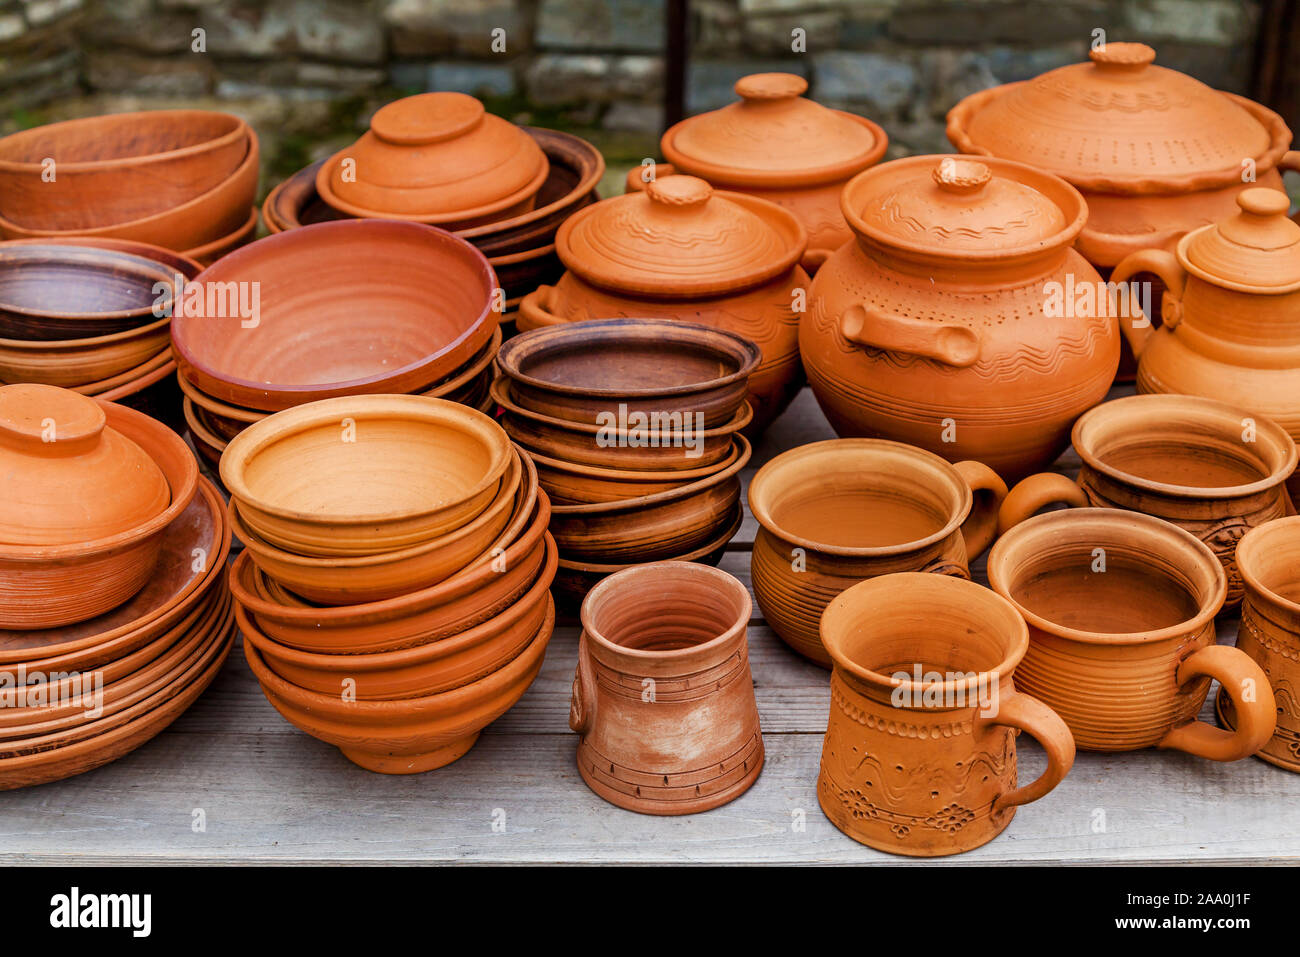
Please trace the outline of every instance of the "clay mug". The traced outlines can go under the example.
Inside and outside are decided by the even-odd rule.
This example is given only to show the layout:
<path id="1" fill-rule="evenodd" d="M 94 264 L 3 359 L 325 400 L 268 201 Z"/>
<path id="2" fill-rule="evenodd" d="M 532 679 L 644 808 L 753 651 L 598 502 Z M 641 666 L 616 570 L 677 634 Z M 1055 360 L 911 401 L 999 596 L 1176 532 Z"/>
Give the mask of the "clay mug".
<path id="1" fill-rule="evenodd" d="M 1248 532 L 1238 545 L 1238 561 L 1246 590 L 1236 647 L 1251 657 L 1267 675 L 1276 705 L 1277 728 L 1256 756 L 1287 770 L 1300 773 L 1300 519 L 1294 516 L 1272 521 Z M 1221 690 L 1216 703 L 1221 722 L 1230 729 L 1240 724 L 1234 700 Z"/>
<path id="2" fill-rule="evenodd" d="M 1169 521 L 1192 533 L 1212 550 L 1224 566 L 1228 583 L 1225 607 L 1235 607 L 1244 592 L 1235 559 L 1237 543 L 1252 527 L 1293 512 L 1285 483 L 1297 465 L 1297 447 L 1285 429 L 1272 420 L 1211 399 L 1179 395 L 1137 395 L 1106 402 L 1083 415 L 1073 427 L 1072 442 L 1083 463 L 1076 483 L 1060 473 L 1039 473 L 1017 483 L 1002 504 L 998 521 L 1003 531 L 1049 504 L 1130 509 Z"/>
<path id="3" fill-rule="evenodd" d="M 832 660 L 818 635 L 823 611 L 835 596 L 860 580 L 890 573 L 924 571 L 969 578 L 969 562 L 986 550 L 994 539 L 997 512 L 1007 489 L 1001 478 L 984 464 L 969 460 L 953 464 L 926 450 L 888 440 L 860 438 L 819 441 L 785 452 L 761 467 L 749 486 L 750 508 L 760 525 L 751 556 L 753 590 L 767 623 L 795 650 L 828 668 Z"/>
<path id="4" fill-rule="evenodd" d="M 991 551 L 987 569 L 991 587 L 1016 606 L 1029 625 L 1031 645 L 1017 673 L 1017 686 L 1051 706 L 1068 724 L 1081 750 L 1124 751 L 1149 747 L 1170 748 L 1217 761 L 1237 760 L 1257 752 L 1272 736 L 1276 721 L 1273 697 L 1263 670 L 1241 650 L 1216 644 L 1214 617 L 1223 605 L 1227 581 L 1221 563 L 1205 544 L 1176 525 L 1136 512 L 1115 509 L 1081 508 L 1037 515 L 1006 531 Z M 1219 680 L 1243 718 L 1235 734 L 1196 720 L 1213 679 Z"/>
<path id="5" fill-rule="evenodd" d="M 702 564 L 673 561 L 634 566 L 606 577 L 589 591 L 581 609 L 582 632 L 569 726 L 581 736 L 577 751 L 577 767 L 590 789 L 612 804 L 643 813 L 667 816 L 694 813 L 723 805 L 748 790 L 761 772 L 764 754 L 746 642 L 746 630 L 752 607 L 747 589 L 731 575 Z"/>
<path id="6" fill-rule="evenodd" d="M 1017 807 L 1045 796 L 1061 782 L 1073 764 L 1076 749 L 1068 727 L 1049 707 L 1016 689 L 1013 676 L 1030 643 L 1025 622 L 1010 603 L 976 583 L 942 576 L 902 573 L 876 577 L 847 589 L 830 603 L 821 621 L 822 640 L 834 659 L 829 717 L 818 781 L 818 801 L 833 824 L 855 840 L 887 852 L 913 856 L 938 856 L 970 850 L 992 840 L 1008 826 Z M 1041 743 L 1048 757 L 1047 769 L 1035 782 L 1017 787 L 1016 729 L 1027 731 Z"/>

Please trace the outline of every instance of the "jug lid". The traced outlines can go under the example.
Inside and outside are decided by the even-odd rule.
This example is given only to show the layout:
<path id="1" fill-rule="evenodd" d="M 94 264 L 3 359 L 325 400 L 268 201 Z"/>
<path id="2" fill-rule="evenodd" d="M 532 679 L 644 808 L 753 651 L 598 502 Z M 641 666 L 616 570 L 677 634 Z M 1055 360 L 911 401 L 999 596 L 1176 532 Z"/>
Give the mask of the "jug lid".
<path id="1" fill-rule="evenodd" d="M 1023 82 L 1008 84 L 968 96 L 948 114 L 948 137 L 963 152 L 993 155 L 1040 166 L 1083 188 L 1101 192 L 1162 193 L 1198 190 L 1239 181 L 1244 163 L 1253 160 L 1261 171 L 1272 167 L 1286 149 L 1291 136 L 1280 116 L 1261 106 L 1213 89 L 1184 73 L 1154 65 L 1155 51 L 1145 44 L 1112 42 L 1090 51 L 1090 62 L 1064 66 Z"/>
<path id="2" fill-rule="evenodd" d="M 613 291 L 680 298 L 717 295 L 766 282 L 792 269 L 806 250 L 807 235 L 793 215 L 778 205 L 755 197 L 716 190 L 705 180 L 686 175 L 669 175 L 649 183 L 644 190 L 602 200 L 570 217 L 559 229 L 556 239 L 557 252 L 567 268 L 588 282 Z"/>
<path id="3" fill-rule="evenodd" d="M 1290 292 L 1300 288 L 1300 226 L 1289 218 L 1290 199 L 1285 192 L 1267 187 L 1251 187 L 1238 193 L 1236 199 L 1239 211 L 1231 217 L 1188 234 L 1180 244 L 1180 257 L 1189 271 L 1212 283 L 1270 293 Z"/>
<path id="4" fill-rule="evenodd" d="M 170 487 L 161 469 L 137 443 L 106 425 L 105 412 L 96 400 L 66 389 L 36 384 L 0 385 L 0 543 L 7 545 L 64 545 L 98 540 L 138 527 L 162 512 L 170 502 Z"/>
<path id="5" fill-rule="evenodd" d="M 803 96 L 809 86 L 803 77 L 788 73 L 759 73 L 743 77 L 733 86 L 741 101 L 681 121 L 665 133 L 660 144 L 666 159 L 684 172 L 696 174 L 717 183 L 738 186 L 800 186 L 843 180 L 880 160 L 889 142 L 886 133 L 876 124 L 860 116 L 827 108 Z"/>

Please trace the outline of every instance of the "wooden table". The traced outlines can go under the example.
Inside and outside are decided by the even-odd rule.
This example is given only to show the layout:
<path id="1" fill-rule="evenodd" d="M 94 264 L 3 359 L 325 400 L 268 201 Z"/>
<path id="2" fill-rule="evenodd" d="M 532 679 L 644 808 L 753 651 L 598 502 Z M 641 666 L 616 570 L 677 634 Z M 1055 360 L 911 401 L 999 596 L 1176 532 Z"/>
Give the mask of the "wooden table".
<path id="1" fill-rule="evenodd" d="M 1280 862 L 1300 859 L 1300 777 L 1253 758 L 1224 765 L 1173 752 L 1147 751 L 1116 755 L 1081 753 L 1065 782 L 1041 802 L 1022 808 L 1004 835 L 968 855 L 928 862 L 892 857 L 852 842 L 828 823 L 817 803 L 815 784 L 828 709 L 827 673 L 792 653 L 760 619 L 748 631 L 766 751 L 766 766 L 752 790 L 726 807 L 682 819 L 645 817 L 610 806 L 588 791 L 574 767 L 575 736 L 566 727 L 578 632 L 571 622 L 556 630 L 538 681 L 514 709 L 488 729 L 468 756 L 437 772 L 407 777 L 372 774 L 349 763 L 336 749 L 294 730 L 266 702 L 238 650 L 197 704 L 161 736 L 120 761 L 75 779 L 0 795 L 0 863 L 432 862 L 842 863 L 1181 862 Z M 790 446 L 834 436 L 807 390 L 762 441 L 748 471 Z M 749 516 L 721 565 L 746 583 L 755 525 Z M 1043 770 L 1043 753 L 1026 734 L 1018 739 L 1024 780 Z M 1234 640 L 1236 619 L 1220 620 L 1220 641 Z M 1056 466 L 1067 473 L 1078 467 L 1069 451 Z M 1202 717 L 1215 721 L 1209 703 Z"/>

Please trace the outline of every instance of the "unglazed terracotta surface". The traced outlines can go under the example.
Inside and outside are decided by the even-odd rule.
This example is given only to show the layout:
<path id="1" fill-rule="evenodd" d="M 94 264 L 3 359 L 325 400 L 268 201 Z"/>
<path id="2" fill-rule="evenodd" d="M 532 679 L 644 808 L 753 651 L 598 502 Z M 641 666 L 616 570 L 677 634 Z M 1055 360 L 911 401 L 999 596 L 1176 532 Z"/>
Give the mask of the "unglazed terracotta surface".
<path id="1" fill-rule="evenodd" d="M 888 573 L 920 571 L 969 578 L 969 562 L 980 555 L 993 541 L 998 510 L 1007 486 L 988 466 L 968 461 L 952 465 L 932 453 L 899 443 L 873 439 L 839 439 L 808 444 L 781 454 L 761 467 L 749 485 L 749 506 L 761 527 L 755 538 L 751 560 L 752 586 L 765 620 L 794 649 L 827 668 L 833 663 L 819 636 L 823 611 L 835 596 L 858 581 Z"/>
<path id="2" fill-rule="evenodd" d="M 822 620 L 822 641 L 834 660 L 830 712 L 817 785 L 819 802 L 833 824 L 854 840 L 894 854 L 931 857 L 967 851 L 991 841 L 1009 825 L 1017 807 L 1044 797 L 1064 779 L 1075 759 L 1074 741 L 1062 718 L 1036 698 L 1018 691 L 1019 666 L 1030 642 L 1024 621 L 1011 604 L 976 584 L 943 576 L 901 572 L 854 584 L 830 603 Z M 1017 787 L 1016 734 L 1023 730 L 1036 738 L 1047 753 L 1047 768 L 1035 782 Z"/>
<path id="3" fill-rule="evenodd" d="M 1214 617 L 1223 606 L 1227 582 L 1221 563 L 1204 543 L 1179 527 L 1149 516 L 1117 509 L 1080 508 L 1037 515 L 1005 532 L 991 552 L 987 570 L 992 588 L 1015 605 L 1030 625 L 1030 648 L 1017 672 L 1017 685 L 1057 711 L 1071 729 L 1079 749 L 1122 752 L 1147 747 L 1171 748 L 1216 761 L 1238 760 L 1257 752 L 1271 738 L 1276 722 L 1274 699 L 1263 671 L 1241 650 L 1216 644 Z M 1227 688 L 1244 716 L 1240 730 L 1230 733 L 1195 720 L 1214 678 Z"/>
<path id="4" fill-rule="evenodd" d="M 919 156 L 883 164 L 854 177 L 842 194 L 843 212 L 858 238 L 833 254 L 816 276 L 799 334 L 803 362 L 820 405 L 839 435 L 881 437 L 918 445 L 953 461 L 975 458 L 1010 481 L 1050 464 L 1066 447 L 1072 420 L 1104 397 L 1119 363 L 1119 334 L 1109 316 L 1048 315 L 1049 288 L 1098 283 L 1099 274 L 1070 247 L 1088 216 L 1081 195 L 1061 179 L 1017 163 L 959 157 Z"/>
<path id="5" fill-rule="evenodd" d="M 150 322 L 120 332 L 77 339 L 65 339 L 53 341 L 26 339 L 0 339 L 0 381 L 15 383 L 33 382 L 69 388 L 84 388 L 127 372 L 167 351 L 169 340 L 169 318 L 150 318 Z"/>
<path id="6" fill-rule="evenodd" d="M 752 606 L 745 586 L 725 572 L 689 562 L 663 562 L 623 570 L 603 580 L 587 594 L 581 613 L 583 628 L 570 712 L 570 727 L 580 735 L 576 758 L 580 774 L 592 790 L 610 803 L 642 813 L 669 815 L 696 813 L 723 805 L 746 791 L 758 777 L 765 759 L 745 636 Z"/>
<path id="7" fill-rule="evenodd" d="M 656 471 L 609 469 L 570 463 L 529 451 L 528 456 L 537 468 L 540 482 L 556 505 L 573 505 L 607 503 L 657 494 L 691 484 L 732 467 L 743 452 L 739 442 L 733 442 L 732 449 L 726 457 L 711 465 L 693 469 L 669 471 Z"/>

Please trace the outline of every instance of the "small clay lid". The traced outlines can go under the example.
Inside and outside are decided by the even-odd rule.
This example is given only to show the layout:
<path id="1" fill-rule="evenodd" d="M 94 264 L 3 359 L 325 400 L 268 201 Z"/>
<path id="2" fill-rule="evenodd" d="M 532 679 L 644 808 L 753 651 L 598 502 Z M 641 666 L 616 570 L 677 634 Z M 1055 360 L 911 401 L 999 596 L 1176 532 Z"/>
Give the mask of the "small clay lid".
<path id="1" fill-rule="evenodd" d="M 170 503 L 170 487 L 161 469 L 139 445 L 107 426 L 104 410 L 95 400 L 61 388 L 36 384 L 0 385 L 0 543 L 8 545 L 63 545 L 94 541 L 136 528 L 162 512 Z"/>
<path id="2" fill-rule="evenodd" d="M 864 118 L 827 108 L 801 96 L 807 89 L 807 81 L 798 75 L 786 73 L 760 73 L 741 78 L 734 87 L 741 101 L 682 121 L 666 132 L 660 144 L 666 159 L 683 172 L 696 174 L 716 183 L 738 186 L 800 186 L 843 180 L 880 160 L 889 142 L 882 128 Z"/>
<path id="3" fill-rule="evenodd" d="M 1061 67 L 1029 80 L 974 94 L 958 104 L 948 116 L 948 136 L 962 152 L 987 154 L 1033 164 L 1061 176 L 1080 187 L 1105 192 L 1172 192 L 1204 188 L 1239 177 L 1245 161 L 1254 160 L 1264 169 L 1271 167 L 1286 147 L 1285 123 L 1262 106 L 1251 112 L 1239 101 L 1180 72 L 1155 65 L 1155 51 L 1145 44 L 1112 42 L 1090 52 L 1090 62 Z"/>
<path id="4" fill-rule="evenodd" d="M 588 282 L 616 292 L 681 297 L 717 295 L 753 286 L 782 275 L 798 262 L 807 244 L 806 233 L 792 214 L 771 202 L 740 194 L 714 190 L 705 180 L 685 175 L 670 175 L 647 184 L 645 190 L 607 199 L 578 212 L 563 224 L 557 234 L 557 252 L 567 268 Z"/>
<path id="5" fill-rule="evenodd" d="M 403 98 L 381 108 L 372 117 L 369 131 L 354 144 L 327 161 L 317 173 L 317 188 L 327 203 L 355 216 L 388 215 L 434 223 L 470 220 L 504 210 L 534 195 L 548 176 L 550 162 L 536 141 L 518 126 L 485 111 L 483 104 L 473 97 L 453 92 L 434 92 Z"/>
<path id="6" fill-rule="evenodd" d="M 953 155 L 912 157 L 883 164 L 861 173 L 848 184 L 842 197 L 842 208 L 851 227 L 866 238 L 897 249 L 958 258 L 995 258 L 1053 248 L 1071 241 L 1087 218 L 1081 195 L 1061 179 L 1023 165 L 1000 160 Z"/>
<path id="7" fill-rule="evenodd" d="M 1300 288 L 1300 225 L 1288 218 L 1290 200 L 1285 192 L 1267 187 L 1253 187 L 1242 191 L 1236 196 L 1239 212 L 1219 223 L 1196 230 L 1182 241 L 1179 252 L 1187 269 L 1208 281 L 1220 284 L 1230 283 L 1233 288 L 1249 287 L 1267 293 L 1289 292 Z"/>

